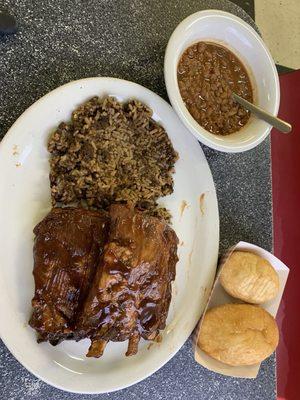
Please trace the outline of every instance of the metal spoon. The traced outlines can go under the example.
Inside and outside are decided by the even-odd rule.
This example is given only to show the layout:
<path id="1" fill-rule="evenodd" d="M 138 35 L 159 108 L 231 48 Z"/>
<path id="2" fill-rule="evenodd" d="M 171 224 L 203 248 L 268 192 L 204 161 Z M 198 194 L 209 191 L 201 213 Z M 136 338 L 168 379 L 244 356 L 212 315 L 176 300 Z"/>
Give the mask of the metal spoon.
<path id="1" fill-rule="evenodd" d="M 288 123 L 278 118 L 258 107 L 249 102 L 238 95 L 234 93 L 232 93 L 232 95 L 235 101 L 240 104 L 246 109 L 251 112 L 259 118 L 263 120 L 274 127 L 278 130 L 284 133 L 288 133 L 292 131 L 292 126 Z"/>

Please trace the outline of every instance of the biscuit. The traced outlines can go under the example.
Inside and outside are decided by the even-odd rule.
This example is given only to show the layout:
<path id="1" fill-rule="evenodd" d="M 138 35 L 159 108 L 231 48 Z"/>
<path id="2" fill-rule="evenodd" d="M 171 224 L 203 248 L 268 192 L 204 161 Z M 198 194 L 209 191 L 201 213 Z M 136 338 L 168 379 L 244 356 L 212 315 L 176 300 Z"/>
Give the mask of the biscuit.
<path id="1" fill-rule="evenodd" d="M 272 299 L 277 295 L 279 288 L 279 279 L 277 273 L 268 261 L 253 253 L 240 251 L 235 251 L 232 254 L 224 265 L 220 274 L 220 282 L 227 293 L 234 297 L 253 304 L 260 304 Z"/>
<path id="2" fill-rule="evenodd" d="M 215 359 L 229 365 L 236 366 L 251 365 L 259 363 L 272 354 L 278 345 L 279 336 L 277 324 L 273 317 L 266 311 L 258 306 L 246 304 L 226 304 L 221 306 L 215 307 L 207 311 L 202 322 L 198 339 L 198 346 L 206 353 Z"/>

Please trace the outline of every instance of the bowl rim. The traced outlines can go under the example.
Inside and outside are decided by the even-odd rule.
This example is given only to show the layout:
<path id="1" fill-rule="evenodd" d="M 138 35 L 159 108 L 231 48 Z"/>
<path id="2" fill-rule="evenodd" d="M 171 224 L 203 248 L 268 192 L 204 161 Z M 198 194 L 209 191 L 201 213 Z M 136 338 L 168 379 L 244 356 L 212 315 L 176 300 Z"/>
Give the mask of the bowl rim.
<path id="1" fill-rule="evenodd" d="M 180 42 L 178 38 L 180 32 L 196 21 L 206 18 L 216 17 L 228 19 L 237 25 L 242 25 L 257 42 L 262 48 L 265 54 L 271 70 L 275 91 L 274 100 L 271 104 L 272 109 L 270 111 L 273 115 L 277 115 L 279 109 L 280 99 L 280 90 L 278 73 L 273 59 L 270 52 L 260 36 L 247 22 L 233 14 L 219 10 L 213 9 L 207 10 L 199 11 L 190 15 L 180 22 L 170 37 L 166 48 L 164 60 L 164 75 L 165 83 L 169 99 L 173 107 L 181 120 L 192 134 L 200 141 L 207 146 L 220 151 L 233 153 L 247 151 L 259 145 L 268 135 L 273 127 L 264 122 L 265 128 L 255 137 L 248 141 L 244 141 L 240 140 L 234 143 L 219 140 L 217 135 L 213 135 L 198 124 L 189 113 L 184 105 L 178 87 L 176 78 L 176 86 L 173 78 L 174 64 L 174 46 Z M 178 57 L 175 61 L 177 66 Z"/>

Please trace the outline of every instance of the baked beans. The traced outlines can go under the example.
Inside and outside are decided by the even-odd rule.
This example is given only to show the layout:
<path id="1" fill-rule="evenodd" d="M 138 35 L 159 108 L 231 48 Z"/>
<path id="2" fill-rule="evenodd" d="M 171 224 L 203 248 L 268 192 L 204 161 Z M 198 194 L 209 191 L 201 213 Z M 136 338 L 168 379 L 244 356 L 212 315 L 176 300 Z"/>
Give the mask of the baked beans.
<path id="1" fill-rule="evenodd" d="M 243 127 L 249 119 L 250 113 L 232 99 L 232 91 L 249 101 L 253 103 L 253 91 L 249 77 L 245 68 L 239 59 L 229 50 L 221 45 L 209 42 L 198 42 L 185 50 L 179 62 L 177 70 L 177 76 L 180 92 L 183 100 L 188 110 L 195 120 L 204 128 L 213 134 L 222 135 L 227 135 L 237 131 Z"/>

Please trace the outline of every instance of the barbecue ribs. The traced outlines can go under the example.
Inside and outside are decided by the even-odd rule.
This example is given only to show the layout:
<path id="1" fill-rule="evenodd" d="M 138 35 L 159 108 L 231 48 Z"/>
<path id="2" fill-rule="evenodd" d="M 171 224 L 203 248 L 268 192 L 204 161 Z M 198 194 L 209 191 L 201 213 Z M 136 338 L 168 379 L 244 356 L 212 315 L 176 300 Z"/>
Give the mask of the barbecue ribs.
<path id="1" fill-rule="evenodd" d="M 110 211 L 111 222 L 108 242 L 105 246 L 103 258 L 100 262 L 91 288 L 77 322 L 78 337 L 91 337 L 91 344 L 87 356 L 100 358 L 108 341 L 122 341 L 129 340 L 128 349 L 126 355 L 131 355 L 137 353 L 140 337 L 151 340 L 157 336 L 160 330 L 164 330 L 171 297 L 171 283 L 175 278 L 175 268 L 177 261 L 177 248 L 178 240 L 174 231 L 163 221 L 145 214 L 125 205 L 112 205 Z"/>
<path id="2" fill-rule="evenodd" d="M 76 337 L 74 333 L 76 316 L 85 299 L 95 274 L 97 264 L 99 264 L 107 234 L 109 219 L 108 214 L 76 208 L 54 208 L 34 229 L 35 236 L 34 253 L 34 268 L 33 272 L 35 283 L 35 294 L 32 301 L 33 311 L 29 324 L 38 332 L 38 341 L 45 341 L 49 340 L 51 344 L 56 344 L 64 339 Z"/>

